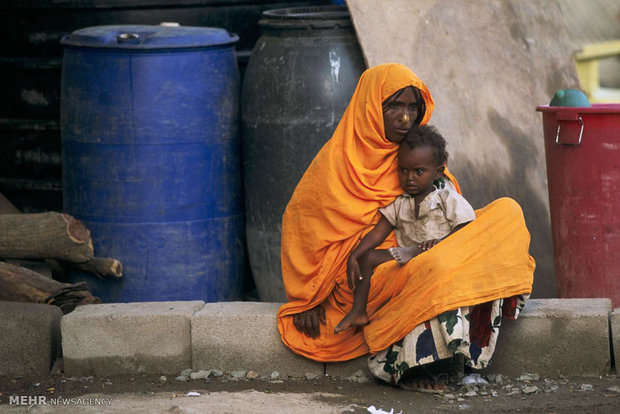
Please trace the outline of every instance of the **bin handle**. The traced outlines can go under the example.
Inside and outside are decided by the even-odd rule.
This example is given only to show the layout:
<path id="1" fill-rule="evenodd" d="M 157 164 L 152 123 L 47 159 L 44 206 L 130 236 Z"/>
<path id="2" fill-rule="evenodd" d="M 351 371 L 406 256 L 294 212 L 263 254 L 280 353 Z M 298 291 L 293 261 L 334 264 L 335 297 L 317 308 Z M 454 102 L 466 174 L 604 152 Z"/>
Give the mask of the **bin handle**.
<path id="1" fill-rule="evenodd" d="M 130 33 L 128 32 L 117 35 L 116 41 L 117 39 L 117 43 L 138 43 L 140 39 L 140 35 L 137 33 Z"/>
<path id="2" fill-rule="evenodd" d="M 582 116 L 578 116 L 578 119 L 577 119 L 581 126 L 578 141 L 577 143 L 560 143 L 559 141 L 560 131 L 561 125 L 559 120 L 557 123 L 557 130 L 555 143 L 558 145 L 562 145 L 577 146 L 581 144 L 583 132 L 584 130 L 584 123 L 581 117 Z"/>

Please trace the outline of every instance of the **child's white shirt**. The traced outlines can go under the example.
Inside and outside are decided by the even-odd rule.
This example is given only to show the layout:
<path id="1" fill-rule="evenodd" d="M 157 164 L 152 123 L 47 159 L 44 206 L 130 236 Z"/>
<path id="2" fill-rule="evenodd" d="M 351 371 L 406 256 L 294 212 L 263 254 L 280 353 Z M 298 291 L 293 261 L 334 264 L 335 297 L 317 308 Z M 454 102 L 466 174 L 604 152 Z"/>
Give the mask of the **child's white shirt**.
<path id="1" fill-rule="evenodd" d="M 440 239 L 446 236 L 457 226 L 475 219 L 475 214 L 472 207 L 454 188 L 450 182 L 446 179 L 446 186 L 442 189 L 435 188 L 420 204 L 418 218 L 415 218 L 415 198 L 407 194 L 400 195 L 393 203 L 379 210 L 394 228 L 395 235 L 399 246 L 413 246 L 430 239 Z"/>

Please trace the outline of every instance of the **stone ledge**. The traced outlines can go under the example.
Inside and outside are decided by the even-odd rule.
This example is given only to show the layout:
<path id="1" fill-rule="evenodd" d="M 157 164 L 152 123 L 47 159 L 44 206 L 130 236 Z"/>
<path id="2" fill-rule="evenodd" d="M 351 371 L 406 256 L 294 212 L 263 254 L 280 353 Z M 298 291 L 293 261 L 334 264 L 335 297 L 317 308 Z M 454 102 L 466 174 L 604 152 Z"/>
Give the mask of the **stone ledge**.
<path id="1" fill-rule="evenodd" d="M 352 378 L 360 374 L 364 374 L 358 378 L 364 377 L 368 379 L 374 378 L 368 366 L 368 360 L 369 354 L 348 361 L 340 362 L 331 362 L 325 363 L 325 373 L 334 378 Z"/>
<path id="2" fill-rule="evenodd" d="M 503 320 L 500 330 L 496 350 L 489 372 L 512 376 L 519 376 L 527 371 L 549 377 L 567 376 L 574 375 L 597 376 L 609 372 L 611 360 L 609 342 L 608 316 L 611 309 L 611 299 L 529 299 L 524 310 L 516 321 Z"/>
<path id="3" fill-rule="evenodd" d="M 52 364 L 60 354 L 61 339 L 60 334 L 60 323 L 62 315 L 60 308 L 51 305 L 30 303 L 0 301 L 0 330 L 2 334 L 0 338 L 0 371 L 1 375 L 44 376 L 49 375 Z"/>
<path id="4" fill-rule="evenodd" d="M 274 371 L 279 371 L 281 376 L 303 377 L 305 373 L 319 374 L 326 373 L 334 377 L 348 377 L 361 370 L 367 375 L 366 356 L 348 362 L 322 364 L 296 355 L 282 343 L 277 327 L 276 316 L 280 303 L 236 302 L 205 303 L 196 302 L 166 302 L 90 305 L 79 307 L 72 313 L 62 318 L 63 343 L 66 375 L 114 375 L 140 373 L 156 373 L 177 374 L 190 366 L 193 370 L 214 369 L 229 372 L 241 369 L 257 371 L 261 375 L 268 376 Z M 601 375 L 609 371 L 611 362 L 609 334 L 609 316 L 612 302 L 608 299 L 530 299 L 517 321 L 503 321 L 493 362 L 487 371 L 516 377 L 525 372 L 534 372 L 547 377 L 557 377 L 561 375 Z M 612 315 L 612 324 L 620 333 L 620 308 Z M 620 335 L 615 336 L 616 349 L 620 349 Z"/>
<path id="5" fill-rule="evenodd" d="M 80 376 L 87 375 L 108 376 L 140 373 L 155 374 L 177 374 L 192 365 L 191 342 L 191 316 L 205 305 L 202 301 L 119 303 L 80 306 L 73 312 L 63 317 L 61 323 L 65 373 L 69 376 Z"/>
<path id="6" fill-rule="evenodd" d="M 302 377 L 307 373 L 323 375 L 323 364 L 302 357 L 294 353 L 282 343 L 277 326 L 276 315 L 281 303 L 251 302 L 222 302 L 220 303 L 207 303 L 202 310 L 194 314 L 192 321 L 192 350 L 194 371 L 202 369 L 216 369 L 226 372 L 240 369 L 253 370 L 262 375 L 268 376 L 275 370 L 282 376 Z"/>

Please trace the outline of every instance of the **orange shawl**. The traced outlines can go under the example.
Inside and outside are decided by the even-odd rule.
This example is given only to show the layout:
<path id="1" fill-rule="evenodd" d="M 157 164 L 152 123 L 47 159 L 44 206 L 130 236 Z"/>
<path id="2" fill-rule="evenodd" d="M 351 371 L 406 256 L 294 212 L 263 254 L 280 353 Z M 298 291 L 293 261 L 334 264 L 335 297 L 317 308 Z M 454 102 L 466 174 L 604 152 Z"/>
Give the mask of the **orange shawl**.
<path id="1" fill-rule="evenodd" d="M 378 209 L 390 203 L 401 193 L 396 172 L 396 158 L 398 146 L 385 138 L 383 122 L 382 102 L 400 89 L 412 85 L 420 90 L 427 106 L 422 125 L 430 119 L 434 104 L 429 90 L 411 70 L 401 64 L 384 64 L 365 70 L 334 134 L 317 155 L 298 184 L 284 214 L 282 229 L 282 271 L 288 302 L 281 307 L 278 314 L 278 325 L 283 342 L 296 353 L 318 361 L 341 361 L 383 349 L 402 338 L 418 324 L 447 310 L 531 291 L 534 263 L 528 253 L 529 237 L 518 206 L 493 208 L 484 220 L 479 219 L 400 268 L 392 261 L 379 266 L 372 277 L 368 306 L 370 322 L 363 330 L 350 329 L 337 335 L 333 335 L 333 328 L 351 308 L 353 296 L 346 283 L 346 262 L 352 249 L 378 219 Z M 325 308 L 327 324 L 321 326 L 321 336 L 316 339 L 309 338 L 297 331 L 293 324 L 293 315 L 310 309 L 320 304 Z M 480 249 L 481 244 L 489 248 L 497 242 L 503 243 L 500 248 Z M 456 181 L 446 169 L 446 176 L 459 189 Z M 392 236 L 382 246 L 396 245 Z M 508 217 L 509 225 L 498 224 L 503 217 Z M 498 260 L 489 260 L 489 253 Z"/>

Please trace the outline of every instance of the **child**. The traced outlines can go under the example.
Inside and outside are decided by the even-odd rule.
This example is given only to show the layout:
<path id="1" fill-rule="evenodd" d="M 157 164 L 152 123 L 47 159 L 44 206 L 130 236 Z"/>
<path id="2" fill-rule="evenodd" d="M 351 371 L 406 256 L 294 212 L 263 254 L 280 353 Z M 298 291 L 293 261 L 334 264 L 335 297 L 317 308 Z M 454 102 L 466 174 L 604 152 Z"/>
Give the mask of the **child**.
<path id="1" fill-rule="evenodd" d="M 368 233 L 351 253 L 347 263 L 347 272 L 349 288 L 354 289 L 354 302 L 351 310 L 334 329 L 335 334 L 353 326 L 362 326 L 368 323 L 366 307 L 370 285 L 370 278 L 376 266 L 393 259 L 402 265 L 420 253 L 430 248 L 474 219 L 476 214 L 470 204 L 450 186 L 446 185 L 439 189 L 433 184 L 442 178 L 448 155 L 444 138 L 432 126 L 418 126 L 410 130 L 398 149 L 398 172 L 399 182 L 404 192 L 392 204 L 380 209 L 381 217 L 375 228 Z M 385 240 L 393 229 L 399 247 L 383 250 L 374 248 Z"/>

